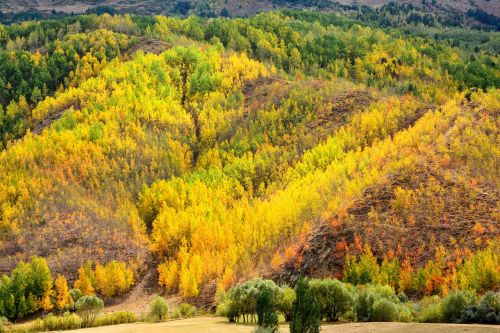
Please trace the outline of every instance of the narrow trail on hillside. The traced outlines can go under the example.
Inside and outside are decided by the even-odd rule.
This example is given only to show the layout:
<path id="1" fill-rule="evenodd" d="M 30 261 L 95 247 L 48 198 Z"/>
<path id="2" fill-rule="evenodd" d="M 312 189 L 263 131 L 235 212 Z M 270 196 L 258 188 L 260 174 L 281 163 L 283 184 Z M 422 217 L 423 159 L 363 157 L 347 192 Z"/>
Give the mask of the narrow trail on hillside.
<path id="1" fill-rule="evenodd" d="M 120 299 L 116 300 L 113 305 L 106 307 L 104 312 L 107 313 L 121 311 L 129 311 L 138 315 L 148 312 L 152 299 L 158 295 L 156 271 L 154 267 L 150 266 L 146 273 L 143 275 L 142 279 L 138 281 L 131 291 L 125 295 Z"/>

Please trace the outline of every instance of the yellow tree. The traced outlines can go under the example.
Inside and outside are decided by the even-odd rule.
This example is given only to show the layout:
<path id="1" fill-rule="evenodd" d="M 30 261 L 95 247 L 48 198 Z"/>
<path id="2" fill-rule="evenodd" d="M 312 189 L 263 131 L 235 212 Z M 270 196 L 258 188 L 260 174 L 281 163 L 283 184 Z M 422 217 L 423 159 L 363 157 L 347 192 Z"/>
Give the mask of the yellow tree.
<path id="1" fill-rule="evenodd" d="M 130 288 L 134 282 L 133 273 L 131 269 L 127 267 L 126 263 L 113 260 L 104 266 L 98 263 L 96 266 L 94 274 L 95 278 L 95 286 L 97 291 L 105 297 L 111 297 L 119 293 L 125 292 L 130 289 Z"/>
<path id="2" fill-rule="evenodd" d="M 54 293 L 52 289 L 46 289 L 43 294 L 42 297 L 39 302 L 39 306 L 42 310 L 47 311 L 49 311 L 53 309 L 52 297 Z"/>
<path id="3" fill-rule="evenodd" d="M 176 261 L 172 260 L 173 261 L 164 262 L 158 266 L 159 280 L 159 284 L 164 287 L 170 292 L 175 292 L 178 290 L 179 280 L 179 270 L 178 265 Z"/>
<path id="4" fill-rule="evenodd" d="M 62 275 L 59 275 L 55 281 L 56 304 L 57 309 L 62 310 L 63 310 L 69 307 L 73 304 L 73 301 L 69 292 L 69 290 L 66 278 Z"/>
<path id="5" fill-rule="evenodd" d="M 48 266 L 45 258 L 33 257 L 30 265 L 31 269 L 31 273 L 34 279 L 34 283 L 38 285 L 40 289 L 42 295 L 38 302 L 39 308 L 45 311 L 50 311 L 53 307 L 52 301 L 52 297 L 54 293 L 52 288 L 53 284 L 53 281 L 50 270 Z"/>
<path id="6" fill-rule="evenodd" d="M 222 279 L 222 285 L 224 290 L 228 290 L 235 282 L 234 271 L 229 267 L 227 267 L 224 272 Z"/>
<path id="7" fill-rule="evenodd" d="M 78 271 L 78 278 L 75 282 L 74 285 L 75 288 L 81 290 L 82 294 L 87 296 L 94 295 L 95 293 L 94 287 L 92 285 L 90 278 L 87 274 L 84 267 L 80 267 Z"/>
<path id="8" fill-rule="evenodd" d="M 181 268 L 180 277 L 179 288 L 182 295 L 186 297 L 194 297 L 198 296 L 199 292 L 198 285 L 195 274 L 185 265 Z"/>
<path id="9" fill-rule="evenodd" d="M 95 285 L 96 291 L 107 297 L 111 296 L 113 293 L 113 289 L 112 291 L 108 282 L 106 268 L 102 265 L 99 263 L 97 263 L 95 269 L 94 276 L 95 274 Z"/>

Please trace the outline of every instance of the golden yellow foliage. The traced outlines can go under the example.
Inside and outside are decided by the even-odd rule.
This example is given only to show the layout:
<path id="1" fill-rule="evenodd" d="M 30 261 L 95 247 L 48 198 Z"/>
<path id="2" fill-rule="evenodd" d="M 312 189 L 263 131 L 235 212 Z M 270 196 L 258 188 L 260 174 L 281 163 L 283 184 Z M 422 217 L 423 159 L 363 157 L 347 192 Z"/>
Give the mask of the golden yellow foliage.
<path id="1" fill-rule="evenodd" d="M 56 279 L 54 283 L 54 286 L 56 298 L 56 305 L 57 309 L 62 310 L 63 310 L 73 305 L 73 298 L 72 300 L 70 293 L 69 295 L 69 290 L 66 278 L 62 275 L 59 275 Z"/>
<path id="2" fill-rule="evenodd" d="M 232 269 L 230 268 L 226 268 L 222 277 L 222 286 L 224 290 L 227 290 L 234 285 L 235 281 L 234 273 Z"/>
<path id="3" fill-rule="evenodd" d="M 53 303 L 52 302 L 52 297 L 54 293 L 52 290 L 46 290 L 42 296 L 39 302 L 39 307 L 44 311 L 49 311 L 53 309 L 54 307 Z"/>
<path id="4" fill-rule="evenodd" d="M 113 260 L 105 265 L 98 263 L 95 265 L 94 274 L 94 288 L 99 294 L 107 298 L 123 293 L 129 290 L 134 283 L 134 275 L 131 269 L 127 267 L 126 263 Z"/>
<path id="5" fill-rule="evenodd" d="M 78 278 L 75 282 L 74 284 L 74 288 L 79 289 L 82 293 L 82 294 L 87 296 L 95 294 L 95 291 L 90 278 L 83 267 L 80 267 L 78 271 Z"/>

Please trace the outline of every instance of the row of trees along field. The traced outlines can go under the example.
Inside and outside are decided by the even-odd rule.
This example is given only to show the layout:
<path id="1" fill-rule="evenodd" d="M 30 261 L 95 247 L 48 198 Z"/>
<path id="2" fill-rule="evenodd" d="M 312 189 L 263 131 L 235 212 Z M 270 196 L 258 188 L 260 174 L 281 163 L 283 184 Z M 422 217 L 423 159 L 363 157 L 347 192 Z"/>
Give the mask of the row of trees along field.
<path id="1" fill-rule="evenodd" d="M 94 270 L 90 260 L 78 270 L 79 277 L 74 284 L 75 288 L 70 290 L 65 276 L 59 274 L 55 280 L 45 258 L 34 257 L 28 262 L 20 262 L 12 272 L 10 276 L 4 275 L 0 282 L 0 318 L 4 317 L 11 320 L 21 318 L 38 311 L 48 312 L 52 311 L 63 312 L 71 308 L 80 296 L 88 296 L 97 293 L 107 298 L 126 292 L 134 282 L 134 272 L 124 263 L 112 261 L 105 265 L 97 263 Z"/>
<path id="2" fill-rule="evenodd" d="M 443 297 L 427 297 L 418 302 L 410 301 L 404 293 L 397 294 L 391 286 L 380 284 L 354 285 L 334 279 L 307 279 L 301 278 L 293 289 L 287 286 L 278 286 L 271 280 L 254 279 L 233 287 L 225 294 L 220 295 L 220 302 L 217 308 L 217 313 L 228 318 L 230 322 L 256 322 L 264 331 L 278 332 L 279 313 L 289 323 L 291 332 L 320 332 L 320 321 L 335 322 L 341 320 L 387 322 L 395 321 L 402 322 L 412 321 L 438 323 L 472 323 L 495 324 L 500 323 L 499 295 L 491 291 L 478 295 L 470 291 L 455 290 Z"/>
<path id="3" fill-rule="evenodd" d="M 77 280 L 80 288 L 110 296 L 126 291 L 131 276 L 123 276 L 124 285 L 102 286 L 98 281 L 116 268 L 79 268 L 88 258 L 96 262 L 124 261 L 140 265 L 149 250 L 159 259 L 159 284 L 168 291 L 190 298 L 197 297 L 206 284 L 214 281 L 224 290 L 263 265 L 278 251 L 276 268 L 288 260 L 301 261 L 295 242 L 304 242 L 315 225 L 330 218 L 369 189 L 393 174 L 416 171 L 415 165 L 426 164 L 449 170 L 446 177 L 470 179 L 470 187 L 498 185 L 498 139 L 499 81 L 498 56 L 481 51 L 471 61 L 468 51 L 428 37 L 404 36 L 396 31 L 369 27 L 338 15 L 297 12 L 271 12 L 243 20 L 89 15 L 54 21 L 31 22 L 0 28 L 2 65 L 23 76 L 32 71 L 50 73 L 35 83 L 29 75 L 13 84 L 0 68 L 5 97 L 0 126 L 8 143 L 0 155 L 0 230 L 2 267 L 11 267 L 20 247 L 27 253 L 42 252 L 51 267 Z M 138 38 L 141 42 L 161 39 L 174 47 L 160 54 L 138 52 L 130 61 L 123 55 Z M 485 247 L 487 239 L 475 243 L 468 232 L 457 242 L 432 243 L 431 253 L 440 246 L 460 253 Z M 488 214 L 490 235 L 497 235 L 498 213 Z M 291 244 L 290 251 L 281 254 L 277 244 Z M 424 293 L 444 293 L 440 284 Z M 419 202 L 408 200 L 403 205 L 408 211 Z M 355 262 L 348 259 L 346 273 L 352 273 Z M 31 99 L 37 87 L 45 99 Z M 34 131 L 22 135 L 29 125 Z M 407 253 L 400 253 L 402 266 Z M 426 280 L 417 287 L 428 288 Z M 65 248 L 69 238 L 73 248 Z"/>

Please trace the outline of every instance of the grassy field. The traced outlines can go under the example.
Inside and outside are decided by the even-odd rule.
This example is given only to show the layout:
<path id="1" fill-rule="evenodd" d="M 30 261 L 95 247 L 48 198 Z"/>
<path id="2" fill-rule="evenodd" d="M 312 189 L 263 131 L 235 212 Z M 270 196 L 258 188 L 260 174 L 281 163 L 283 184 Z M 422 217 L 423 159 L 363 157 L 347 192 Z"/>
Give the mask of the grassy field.
<path id="1" fill-rule="evenodd" d="M 158 333 L 196 333 L 200 332 L 215 333 L 251 333 L 255 327 L 251 325 L 243 325 L 229 324 L 224 318 L 202 317 L 189 319 L 172 321 L 161 323 L 152 324 L 144 323 L 128 324 L 85 329 L 66 332 L 99 333 L 133 333 L 137 332 Z M 500 332 L 500 326 L 472 325 L 444 324 L 395 323 L 351 323 L 347 324 L 327 325 L 322 326 L 321 333 L 334 333 L 338 332 L 347 333 L 435 333 L 463 333 L 461 332 L 479 333 Z M 286 333 L 288 330 L 288 326 L 282 326 L 280 332 Z"/>

